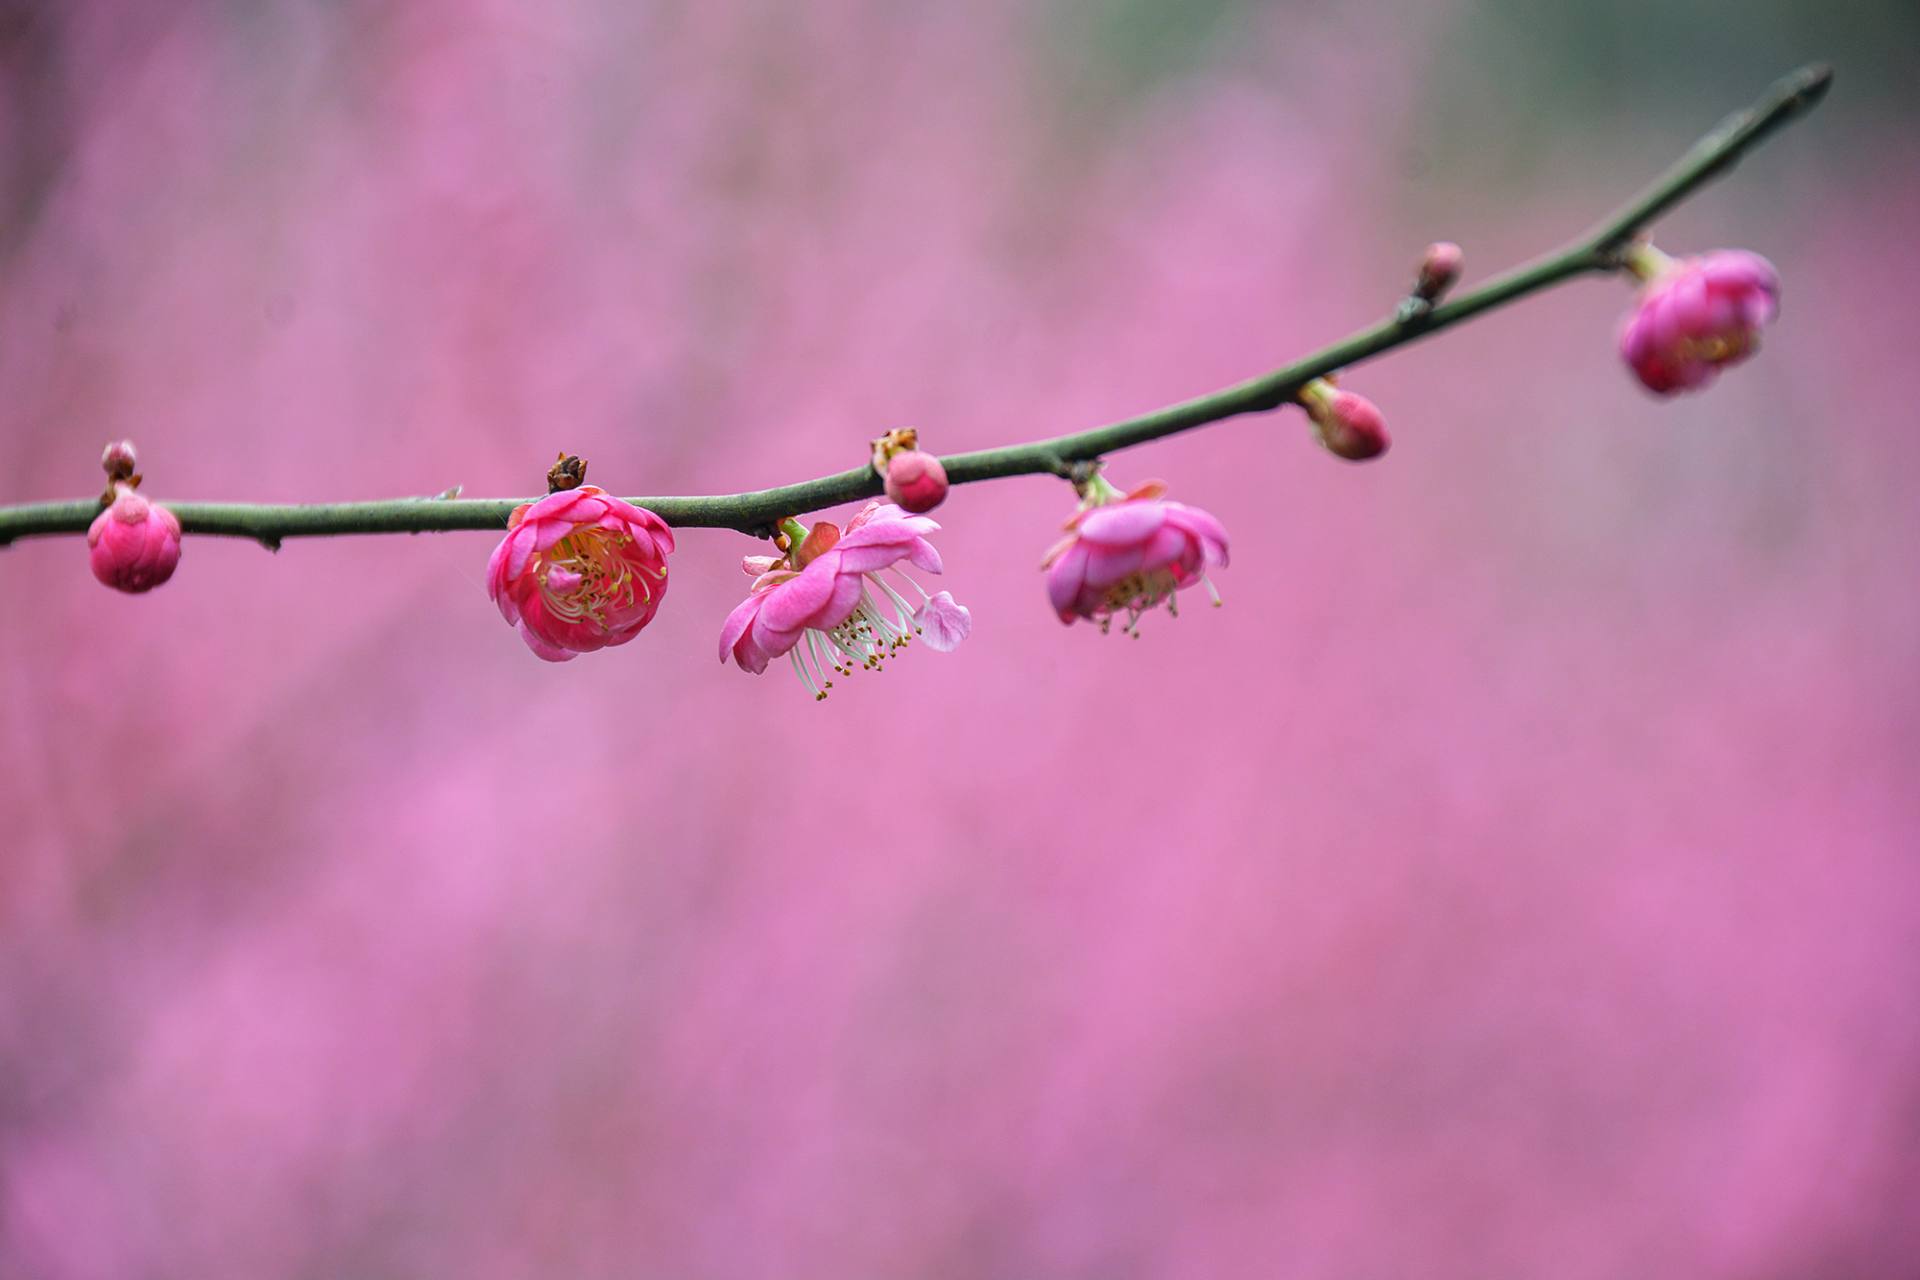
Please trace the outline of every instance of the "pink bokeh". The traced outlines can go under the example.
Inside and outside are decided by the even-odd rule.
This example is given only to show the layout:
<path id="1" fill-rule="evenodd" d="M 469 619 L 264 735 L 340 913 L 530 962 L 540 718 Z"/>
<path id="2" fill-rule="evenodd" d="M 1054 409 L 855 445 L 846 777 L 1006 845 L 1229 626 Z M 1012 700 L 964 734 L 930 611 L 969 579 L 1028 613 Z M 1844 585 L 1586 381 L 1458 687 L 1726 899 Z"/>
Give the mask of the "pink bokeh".
<path id="1" fill-rule="evenodd" d="M 1840 106 L 1780 140 L 1671 220 L 1672 250 L 1748 244 L 1781 267 L 1784 310 L 1762 353 L 1700 397 L 1660 404 L 1636 387 L 1611 347 L 1627 286 L 1581 282 L 1394 354 L 1348 378 L 1387 411 L 1394 452 L 1366 467 L 1329 460 L 1297 411 L 1235 421 L 1114 457 L 1116 483 L 1163 477 L 1233 532 L 1224 607 L 1148 617 L 1139 642 L 1056 621 L 1037 568 L 1070 496 L 1046 477 L 957 489 L 937 514 L 948 587 L 975 619 L 958 653 L 911 653 L 816 705 L 779 665 L 759 679 L 713 661 L 748 539 L 686 530 L 664 610 L 635 643 L 555 668 L 534 660 L 484 597 L 484 534 L 248 542 L 190 537 L 173 581 L 140 599 L 95 584 L 79 538 L 24 541 L 0 559 L 0 1276 L 963 1276 L 1898 1277 L 1920 1257 L 1920 1017 L 1913 1000 L 1920 918 L 1920 610 L 1911 326 L 1920 149 L 1905 124 Z M 1490 185 L 1424 128 L 1434 101 L 1481 69 L 1435 56 L 1455 9 L 1235 10 L 1194 65 L 1095 77 L 1048 24 L 1065 5 L 433 3 L 72 5 L 19 20 L 0 161 L 35 179 L 0 227 L 0 503 L 90 493 L 105 440 L 133 437 L 154 497 L 283 500 L 532 493 L 560 447 L 624 495 L 751 489 L 861 464 L 870 437 L 907 422 L 944 453 L 1094 425 L 1238 380 L 1387 312 L 1436 236 L 1465 246 L 1468 283 L 1584 227 L 1711 120 L 1531 121 L 1567 135 L 1515 182 Z M 1844 138 L 1877 127 L 1876 161 L 1835 185 Z"/>

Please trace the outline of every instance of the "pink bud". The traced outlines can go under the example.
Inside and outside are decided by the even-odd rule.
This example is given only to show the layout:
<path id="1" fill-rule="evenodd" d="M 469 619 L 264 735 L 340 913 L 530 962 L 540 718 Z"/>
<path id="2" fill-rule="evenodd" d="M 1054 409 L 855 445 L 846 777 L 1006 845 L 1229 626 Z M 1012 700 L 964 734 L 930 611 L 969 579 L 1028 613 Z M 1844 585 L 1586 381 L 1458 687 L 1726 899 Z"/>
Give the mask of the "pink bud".
<path id="1" fill-rule="evenodd" d="M 889 500 L 911 513 L 924 513 L 940 505 L 947 495 L 949 484 L 944 467 L 937 457 L 923 450 L 913 449 L 896 453 L 888 464 L 884 490 Z"/>
<path id="2" fill-rule="evenodd" d="M 116 483 L 114 501 L 92 522 L 87 534 L 91 571 L 101 583 L 129 593 L 144 592 L 168 581 L 176 566 L 181 552 L 181 530 L 177 518 L 165 508 L 148 501 L 129 486 Z"/>
<path id="3" fill-rule="evenodd" d="M 137 459 L 133 443 L 129 440 L 121 440 L 108 444 L 103 453 L 101 464 L 111 481 L 129 480 L 137 470 Z"/>
<path id="4" fill-rule="evenodd" d="M 1301 389 L 1299 397 L 1314 425 L 1315 431 L 1323 446 L 1336 456 L 1353 461 L 1369 460 L 1382 454 L 1389 448 L 1390 440 L 1381 411 L 1369 400 L 1353 392 L 1338 390 L 1326 379 L 1314 379 Z"/>
<path id="5" fill-rule="evenodd" d="M 1429 302 L 1436 302 L 1459 280 L 1463 268 L 1464 254 L 1459 246 L 1451 242 L 1437 242 L 1428 246 L 1419 268 L 1415 288 L 1415 295 Z"/>
<path id="6" fill-rule="evenodd" d="M 1354 392 L 1340 391 L 1333 398 L 1328 420 L 1323 427 L 1323 441 L 1330 452 L 1345 459 L 1359 461 L 1377 457 L 1388 449 L 1390 440 L 1381 412 L 1372 402 Z"/>

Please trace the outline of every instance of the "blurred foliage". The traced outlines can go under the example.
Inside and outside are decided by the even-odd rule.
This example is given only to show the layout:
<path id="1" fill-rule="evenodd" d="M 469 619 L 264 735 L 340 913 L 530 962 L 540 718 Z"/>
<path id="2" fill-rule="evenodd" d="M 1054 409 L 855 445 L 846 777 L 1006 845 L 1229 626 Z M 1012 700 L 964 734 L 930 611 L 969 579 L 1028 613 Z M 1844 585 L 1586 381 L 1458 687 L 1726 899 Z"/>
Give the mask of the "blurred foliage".
<path id="1" fill-rule="evenodd" d="M 1811 61 L 1830 61 L 1840 73 L 1831 113 L 1902 119 L 1920 102 L 1913 69 L 1920 42 L 1920 7 L 1909 0 L 1869 0 L 1843 5 L 1812 5 L 1799 0 L 1690 4 L 1659 0 L 1623 0 L 1602 4 L 1541 4 L 1528 0 L 1483 0 L 1464 7 L 1436 40 L 1426 73 L 1431 95 L 1418 135 L 1421 150 L 1471 178 L 1523 180 L 1584 121 L 1611 132 L 1643 120 L 1674 138 L 1690 137 L 1792 67 Z"/>

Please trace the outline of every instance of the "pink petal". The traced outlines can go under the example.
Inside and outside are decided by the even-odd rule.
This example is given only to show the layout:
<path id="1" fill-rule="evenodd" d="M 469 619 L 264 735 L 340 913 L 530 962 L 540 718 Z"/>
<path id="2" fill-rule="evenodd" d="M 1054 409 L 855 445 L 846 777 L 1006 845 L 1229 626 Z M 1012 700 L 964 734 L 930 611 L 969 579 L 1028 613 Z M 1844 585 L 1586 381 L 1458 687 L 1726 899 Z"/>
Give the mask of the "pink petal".
<path id="1" fill-rule="evenodd" d="M 524 522 L 565 518 L 584 495 L 582 488 L 551 493 L 530 505 L 522 518 Z"/>
<path id="2" fill-rule="evenodd" d="M 539 637 L 522 619 L 518 629 L 522 638 L 533 653 L 545 661 L 557 663 L 569 661 L 577 656 L 575 652 L 560 648 Z"/>
<path id="3" fill-rule="evenodd" d="M 1102 591 L 1143 568 L 1151 538 L 1146 542 L 1116 547 L 1108 547 L 1095 544 L 1089 546 L 1084 582 L 1089 587 Z"/>
<path id="4" fill-rule="evenodd" d="M 1069 534 L 1050 546 L 1044 555 L 1040 565 L 1042 569 L 1049 568 L 1068 550 L 1077 543 L 1077 534 Z"/>
<path id="5" fill-rule="evenodd" d="M 528 562 L 534 551 L 534 541 L 542 526 L 534 521 L 525 521 L 507 537 L 509 548 L 505 577 L 510 580 L 519 578 L 525 570 Z"/>
<path id="6" fill-rule="evenodd" d="M 927 646 L 937 652 L 951 652 L 971 634 L 971 611 L 955 601 L 950 592 L 942 591 L 931 597 L 915 615 L 914 620 L 921 631 L 921 637 Z"/>
<path id="7" fill-rule="evenodd" d="M 885 544 L 869 546 L 859 546 L 840 551 L 842 573 L 859 574 L 875 572 L 896 563 L 908 555 L 909 548 L 900 544 Z"/>
<path id="8" fill-rule="evenodd" d="M 861 576 L 853 573 L 842 573 L 836 577 L 833 595 L 824 607 L 807 622 L 807 626 L 828 631 L 850 617 L 859 604 L 866 585 Z"/>
<path id="9" fill-rule="evenodd" d="M 809 624 L 809 620 L 833 599 L 838 580 L 839 554 L 830 551 L 814 561 L 796 577 L 770 590 L 760 616 L 762 625 L 771 630 L 780 632 L 797 631 Z"/>
<path id="10" fill-rule="evenodd" d="M 1183 566 L 1190 560 L 1197 565 L 1201 555 L 1201 539 L 1170 521 L 1156 532 L 1144 551 L 1141 567 L 1147 571 L 1174 566 Z"/>
<path id="11" fill-rule="evenodd" d="M 549 550 L 559 541 L 573 532 L 576 526 L 567 520 L 531 521 L 523 523 L 522 530 L 532 534 L 532 549 L 539 554 Z"/>
<path id="12" fill-rule="evenodd" d="M 1111 504 L 1091 509 L 1082 520 L 1079 531 L 1082 540 L 1105 546 L 1121 546 L 1143 543 L 1166 519 L 1164 504 L 1153 500 L 1139 500 Z"/>
<path id="13" fill-rule="evenodd" d="M 931 543 L 922 538 L 914 541 L 909 547 L 907 559 L 911 564 L 928 572 L 938 574 L 943 573 L 943 565 L 940 555 Z"/>
<path id="14" fill-rule="evenodd" d="M 874 521 L 855 528 L 851 526 L 842 537 L 840 545 L 848 547 L 894 543 L 903 543 L 939 530 L 939 524 L 930 518 L 922 516 L 908 516 L 897 507 L 886 508 L 901 514 L 896 518 Z"/>
<path id="15" fill-rule="evenodd" d="M 882 502 L 878 499 L 871 499 L 852 517 L 842 533 L 849 533 L 876 520 L 888 520 L 904 518 L 907 514 L 896 505 Z"/>
<path id="16" fill-rule="evenodd" d="M 750 629 L 740 640 L 734 650 L 735 663 L 743 670 L 755 675 L 762 674 L 773 657 L 777 655 L 771 653 L 761 646 Z"/>
<path id="17" fill-rule="evenodd" d="M 1167 503 L 1170 519 L 1202 537 L 1217 542 L 1224 549 L 1229 539 L 1224 525 L 1210 513 L 1200 508 L 1176 502 Z"/>
<path id="18" fill-rule="evenodd" d="M 750 595 L 732 610 L 724 622 L 719 643 L 719 659 L 724 664 L 733 651 L 736 643 L 745 634 L 759 612 L 765 597 L 760 595 Z"/>
<path id="19" fill-rule="evenodd" d="M 1050 602 L 1062 621 L 1070 623 L 1077 612 L 1076 604 L 1085 580 L 1088 560 L 1087 546 L 1077 541 L 1047 571 L 1046 583 Z"/>
<path id="20" fill-rule="evenodd" d="M 792 649 L 804 633 L 804 629 L 789 631 L 777 631 L 766 626 L 764 610 L 755 620 L 740 645 L 736 647 L 736 661 L 743 661 L 742 648 L 749 649 L 749 656 L 759 659 L 761 665 L 759 669 L 749 668 L 757 673 L 764 668 L 765 662 L 785 654 Z"/>

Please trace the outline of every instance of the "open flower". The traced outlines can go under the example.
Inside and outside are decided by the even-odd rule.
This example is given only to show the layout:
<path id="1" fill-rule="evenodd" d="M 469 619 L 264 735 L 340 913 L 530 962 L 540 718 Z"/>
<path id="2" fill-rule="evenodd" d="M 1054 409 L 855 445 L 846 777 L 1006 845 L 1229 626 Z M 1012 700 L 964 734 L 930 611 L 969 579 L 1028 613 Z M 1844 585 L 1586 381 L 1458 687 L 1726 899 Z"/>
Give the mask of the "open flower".
<path id="1" fill-rule="evenodd" d="M 1123 629 L 1137 636 L 1140 616 L 1163 603 L 1177 617 L 1176 591 L 1198 584 L 1205 586 L 1216 607 L 1222 601 L 1207 576 L 1207 569 L 1228 564 L 1227 536 L 1223 524 L 1204 510 L 1161 498 L 1167 487 L 1155 480 L 1122 495 L 1096 473 L 1086 489 L 1082 506 L 1065 525 L 1069 535 L 1049 550 L 1043 562 L 1050 602 L 1064 624 L 1081 617 L 1097 622 L 1105 633 L 1117 614 L 1127 616 Z"/>
<path id="2" fill-rule="evenodd" d="M 181 554 L 181 526 L 172 512 L 140 495 L 129 483 L 117 479 L 111 482 L 112 501 L 92 522 L 87 533 L 90 568 L 99 582 L 124 592 L 140 594 L 166 582 L 174 571 Z"/>
<path id="3" fill-rule="evenodd" d="M 510 531 L 493 553 L 488 568 L 488 594 L 538 657 L 554 662 L 629 641 L 655 616 L 667 586 L 667 556 L 676 545 L 670 528 L 657 516 L 590 485 L 579 485 L 516 508 L 509 520 Z"/>
<path id="4" fill-rule="evenodd" d="M 931 573 L 942 573 L 941 557 L 925 536 L 940 528 L 931 518 L 910 515 L 897 506 L 871 500 L 842 530 L 830 522 L 817 523 L 809 533 L 788 521 L 791 550 L 780 558 L 749 557 L 742 568 L 755 577 L 748 596 L 727 618 L 718 643 L 721 662 L 731 657 L 740 668 L 759 675 L 777 656 L 788 655 L 803 684 L 820 700 L 833 685 L 829 672 L 845 676 L 860 668 L 875 670 L 917 636 L 936 651 L 950 651 L 970 634 L 970 612 L 944 591 L 931 596 L 901 568 L 901 561 Z M 920 598 L 918 607 L 881 574 L 886 573 Z"/>
<path id="5" fill-rule="evenodd" d="M 1663 396 L 1706 386 L 1723 367 L 1743 361 L 1758 349 L 1760 332 L 1778 313 L 1779 279 L 1774 267 L 1759 255 L 1743 250 L 1720 250 L 1676 260 L 1643 243 L 1628 253 L 1628 266 L 1645 281 L 1636 308 L 1622 325 L 1620 353 L 1644 385 Z"/>

